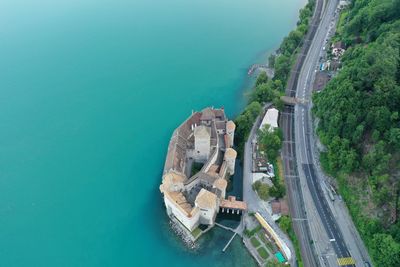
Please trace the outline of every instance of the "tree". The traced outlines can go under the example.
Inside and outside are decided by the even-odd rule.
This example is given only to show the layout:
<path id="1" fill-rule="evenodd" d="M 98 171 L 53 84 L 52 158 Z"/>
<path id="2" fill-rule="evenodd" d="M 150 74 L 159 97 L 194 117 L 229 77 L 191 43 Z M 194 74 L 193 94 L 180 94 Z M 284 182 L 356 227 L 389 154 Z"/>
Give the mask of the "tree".
<path id="1" fill-rule="evenodd" d="M 277 128 L 271 130 L 270 125 L 265 125 L 263 129 L 259 130 L 258 138 L 261 148 L 266 154 L 269 160 L 275 160 L 277 157 L 280 149 L 282 145 L 282 138 L 283 140 L 281 129 Z"/>
<path id="2" fill-rule="evenodd" d="M 262 200 L 267 201 L 269 198 L 269 188 L 267 184 L 263 183 L 260 181 L 255 181 L 257 182 L 253 183 L 253 191 L 254 189 Z"/>
<path id="3" fill-rule="evenodd" d="M 255 101 L 251 103 L 250 103 L 243 112 L 244 113 L 241 114 L 235 119 L 235 123 L 237 127 L 235 132 L 236 138 L 237 143 L 238 141 L 239 150 L 241 150 L 243 146 L 244 142 L 247 138 L 254 122 L 257 117 L 261 111 L 262 109 L 261 104 Z"/>
<path id="4" fill-rule="evenodd" d="M 391 128 L 390 130 L 389 143 L 395 147 L 393 148 L 400 149 L 400 128 Z"/>
<path id="5" fill-rule="evenodd" d="M 274 79 L 278 79 L 282 81 L 286 81 L 288 76 L 288 74 L 290 71 L 290 65 L 291 67 L 290 61 L 290 57 L 286 55 L 281 55 L 277 57 L 275 61 L 275 72 Z"/>
<path id="6" fill-rule="evenodd" d="M 282 216 L 279 220 L 279 227 L 286 233 L 288 233 L 292 226 L 292 224 L 291 220 L 289 216 Z"/>
<path id="7" fill-rule="evenodd" d="M 270 188 L 269 193 L 270 196 L 276 198 L 281 198 L 285 196 L 286 190 L 284 186 L 278 181 L 274 181 L 274 183 L 273 187 Z"/>
<path id="8" fill-rule="evenodd" d="M 342 68 L 319 94 L 313 96 L 313 112 L 319 119 L 317 132 L 327 149 L 321 156 L 321 163 L 330 173 L 338 175 L 339 188 L 350 209 L 355 222 L 368 247 L 376 266 L 400 266 L 400 227 L 392 226 L 391 210 L 398 208 L 399 201 L 400 167 L 399 159 L 400 155 L 400 52 L 400 0 L 358 0 L 352 2 L 344 20 L 340 22 L 338 34 L 334 37 L 350 46 L 342 58 Z M 366 203 L 372 201 L 375 205 L 360 208 L 361 203 Z M 382 215 L 374 218 L 370 217 L 379 209 Z M 309 11 L 301 11 L 303 15 Z M 369 190 L 363 190 L 365 185 Z"/>
<path id="9" fill-rule="evenodd" d="M 373 249 L 371 254 L 376 266 L 387 267 L 400 266 L 400 244 L 396 243 L 390 235 L 386 234 L 374 234 L 371 242 L 371 246 Z"/>
<path id="10" fill-rule="evenodd" d="M 258 75 L 255 85 L 256 87 L 262 84 L 264 84 L 268 82 L 268 77 L 265 71 L 260 71 L 262 72 Z"/>
<path id="11" fill-rule="evenodd" d="M 275 62 L 276 57 L 275 54 L 271 54 L 268 58 L 268 65 L 270 68 L 274 68 Z"/>

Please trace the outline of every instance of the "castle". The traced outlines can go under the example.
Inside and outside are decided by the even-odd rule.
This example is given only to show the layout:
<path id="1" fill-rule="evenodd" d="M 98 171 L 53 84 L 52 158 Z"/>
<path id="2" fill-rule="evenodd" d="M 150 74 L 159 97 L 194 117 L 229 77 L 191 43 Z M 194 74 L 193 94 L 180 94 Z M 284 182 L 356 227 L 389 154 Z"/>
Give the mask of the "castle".
<path id="1" fill-rule="evenodd" d="M 169 143 L 160 190 L 163 195 L 167 213 L 171 217 L 175 217 L 184 227 L 190 231 L 194 230 L 199 224 L 208 225 L 213 225 L 220 208 L 239 212 L 246 209 L 246 204 L 231 197 L 225 199 L 227 183 L 226 178 L 234 174 L 237 152 L 232 148 L 234 139 L 235 125 L 233 121 L 227 120 L 224 109 L 207 108 L 199 112 L 195 112 L 174 131 Z"/>

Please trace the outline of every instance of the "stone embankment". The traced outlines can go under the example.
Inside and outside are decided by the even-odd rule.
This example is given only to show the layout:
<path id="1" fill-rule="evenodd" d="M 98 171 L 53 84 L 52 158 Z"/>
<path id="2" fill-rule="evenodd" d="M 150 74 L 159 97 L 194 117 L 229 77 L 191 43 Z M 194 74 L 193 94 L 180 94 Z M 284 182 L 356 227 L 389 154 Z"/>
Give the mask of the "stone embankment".
<path id="1" fill-rule="evenodd" d="M 176 221 L 176 219 L 171 218 L 170 222 L 170 226 L 174 233 L 181 238 L 185 245 L 190 249 L 196 249 L 199 247 L 198 246 L 195 242 L 194 238 L 189 231 L 188 231 L 182 227 L 178 221 Z"/>

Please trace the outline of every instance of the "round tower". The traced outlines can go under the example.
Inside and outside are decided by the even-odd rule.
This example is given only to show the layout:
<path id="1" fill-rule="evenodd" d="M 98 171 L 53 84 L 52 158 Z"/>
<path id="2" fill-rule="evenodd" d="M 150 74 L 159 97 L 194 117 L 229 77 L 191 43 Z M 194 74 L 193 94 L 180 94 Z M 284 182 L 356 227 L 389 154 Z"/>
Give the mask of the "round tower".
<path id="1" fill-rule="evenodd" d="M 233 149 L 231 148 L 227 148 L 225 152 L 224 158 L 226 162 L 227 166 L 227 172 L 231 175 L 235 174 L 234 173 L 235 165 L 235 161 L 237 156 L 237 152 Z"/>
<path id="2" fill-rule="evenodd" d="M 228 137 L 229 143 L 228 142 L 227 147 L 232 147 L 234 142 L 234 134 L 236 126 L 234 122 L 230 120 L 226 124 L 226 133 Z"/>

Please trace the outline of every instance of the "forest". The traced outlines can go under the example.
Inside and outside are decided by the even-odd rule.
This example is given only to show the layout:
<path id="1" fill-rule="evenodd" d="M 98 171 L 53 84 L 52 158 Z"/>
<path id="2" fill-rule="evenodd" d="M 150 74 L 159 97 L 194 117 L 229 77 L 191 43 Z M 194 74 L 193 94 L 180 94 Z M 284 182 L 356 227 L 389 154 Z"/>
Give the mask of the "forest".
<path id="1" fill-rule="evenodd" d="M 316 118 L 318 135 L 326 150 L 321 155 L 321 163 L 327 173 L 335 177 L 341 194 L 345 200 L 355 223 L 369 251 L 375 266 L 400 266 L 400 224 L 398 220 L 399 215 L 400 169 L 400 0 L 355 0 L 341 16 L 338 31 L 333 41 L 343 41 L 347 48 L 342 60 L 342 68 L 321 93 L 315 93 L 313 97 L 313 113 Z"/>

